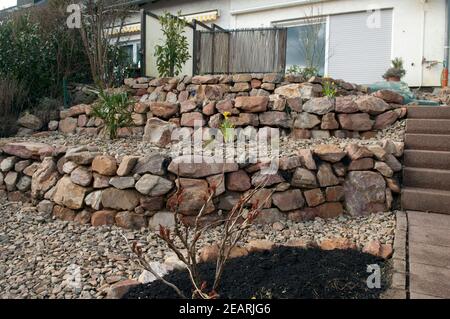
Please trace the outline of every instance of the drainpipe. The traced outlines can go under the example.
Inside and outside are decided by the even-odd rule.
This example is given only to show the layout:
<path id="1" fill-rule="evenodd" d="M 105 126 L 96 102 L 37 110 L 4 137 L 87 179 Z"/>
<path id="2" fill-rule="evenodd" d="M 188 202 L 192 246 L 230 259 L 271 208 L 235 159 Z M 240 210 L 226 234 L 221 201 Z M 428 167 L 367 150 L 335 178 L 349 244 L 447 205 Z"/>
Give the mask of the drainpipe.
<path id="1" fill-rule="evenodd" d="M 448 77 L 449 55 L 449 44 L 450 28 L 450 24 L 449 20 L 450 16 L 450 0 L 446 0 L 446 14 L 445 23 L 446 27 L 445 32 L 444 56 L 443 70 L 441 79 L 442 87 L 444 87 L 448 86 Z"/>

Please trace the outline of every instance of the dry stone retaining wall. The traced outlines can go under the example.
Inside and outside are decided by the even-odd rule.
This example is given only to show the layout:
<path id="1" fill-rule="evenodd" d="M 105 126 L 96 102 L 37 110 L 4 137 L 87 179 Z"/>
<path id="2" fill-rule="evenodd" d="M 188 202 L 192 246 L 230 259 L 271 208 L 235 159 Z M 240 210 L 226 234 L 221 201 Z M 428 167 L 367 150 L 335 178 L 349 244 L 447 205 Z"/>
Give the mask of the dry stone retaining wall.
<path id="1" fill-rule="evenodd" d="M 192 130 L 195 121 L 202 126 L 217 128 L 223 120 L 223 113 L 230 112 L 230 122 L 237 127 L 277 127 L 294 139 L 335 137 L 367 138 L 374 137 L 377 131 L 387 127 L 406 115 L 406 108 L 402 107 L 403 97 L 391 91 L 379 91 L 370 95 L 362 87 L 339 80 L 334 81 L 338 95 L 334 98 L 323 97 L 323 79 L 314 77 L 306 81 L 300 76 L 289 75 L 285 77 L 275 74 L 238 74 L 240 75 L 204 76 L 151 79 L 147 78 L 127 79 L 124 86 L 136 97 L 136 103 L 132 111 L 133 126 L 119 129 L 118 137 L 143 136 L 145 140 L 161 147 L 171 143 L 171 133 L 180 126 Z M 102 132 L 103 122 L 91 116 L 93 106 L 81 104 L 60 112 L 60 121 L 49 123 L 49 129 L 69 133 L 96 135 Z"/>
<path id="2" fill-rule="evenodd" d="M 169 225 L 173 224 L 173 214 L 169 209 L 177 200 L 175 193 L 177 187 L 182 187 L 183 195 L 179 207 L 185 223 L 192 223 L 195 215 L 205 202 L 211 190 L 215 191 L 214 200 L 206 209 L 205 222 L 217 220 L 220 214 L 226 213 L 241 196 L 267 179 L 266 185 L 250 201 L 264 205 L 256 223 L 270 223 L 288 219 L 298 221 L 317 217 L 330 218 L 338 216 L 346 212 L 354 216 L 390 210 L 399 188 L 397 176 L 402 167 L 399 160 L 403 153 L 403 143 L 380 141 L 379 145 L 359 146 L 355 144 L 347 145 L 345 149 L 334 145 L 319 145 L 312 149 L 299 149 L 297 155 L 279 158 L 279 170 L 270 176 L 262 174 L 265 163 L 247 164 L 210 164 L 209 158 L 203 157 L 199 163 L 186 164 L 183 155 L 172 159 L 160 153 L 141 157 L 127 156 L 118 159 L 98 152 L 94 147 L 81 147 L 69 149 L 30 142 L 11 143 L 3 146 L 0 155 L 0 191 L 12 201 L 31 201 L 37 205 L 39 211 L 53 214 L 56 218 L 83 223 L 90 223 L 95 226 L 114 224 L 125 228 L 156 227 L 160 224 Z M 274 190 L 273 196 L 267 196 Z"/>

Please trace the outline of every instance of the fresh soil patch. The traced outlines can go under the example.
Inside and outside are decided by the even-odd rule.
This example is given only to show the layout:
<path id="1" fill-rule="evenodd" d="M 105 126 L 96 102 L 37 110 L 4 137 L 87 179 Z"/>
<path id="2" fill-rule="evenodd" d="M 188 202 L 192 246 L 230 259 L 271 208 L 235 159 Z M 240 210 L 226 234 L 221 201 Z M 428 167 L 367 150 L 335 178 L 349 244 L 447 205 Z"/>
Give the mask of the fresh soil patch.
<path id="1" fill-rule="evenodd" d="M 253 297 L 268 299 L 294 298 L 317 299 L 376 299 L 387 287 L 387 279 L 385 263 L 382 259 L 354 250 L 339 250 L 325 251 L 318 249 L 304 249 L 285 247 L 280 247 L 273 250 L 253 253 L 247 256 L 229 260 L 225 267 L 223 277 L 219 291 L 221 299 L 248 299 Z M 159 281 L 140 285 L 132 288 L 124 297 L 134 299 L 157 299 L 178 298 L 174 291 Z M 183 291 L 187 297 L 191 295 L 191 285 L 186 270 L 175 270 L 163 277 L 173 283 Z M 367 273 L 367 265 L 376 264 L 380 266 L 382 275 L 381 288 L 368 289 L 366 281 L 371 273 Z M 200 272 L 207 283 L 212 284 L 214 276 L 215 263 L 204 263 L 199 266 Z"/>

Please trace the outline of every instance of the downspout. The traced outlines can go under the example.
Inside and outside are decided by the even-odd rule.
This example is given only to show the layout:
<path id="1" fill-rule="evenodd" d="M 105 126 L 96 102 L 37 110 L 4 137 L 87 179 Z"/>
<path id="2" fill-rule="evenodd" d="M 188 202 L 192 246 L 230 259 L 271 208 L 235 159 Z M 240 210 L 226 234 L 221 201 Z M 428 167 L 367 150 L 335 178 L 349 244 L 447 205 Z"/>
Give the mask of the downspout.
<path id="1" fill-rule="evenodd" d="M 449 47 L 450 25 L 449 21 L 450 15 L 450 0 L 446 0 L 446 5 L 445 24 L 446 28 L 445 29 L 445 35 L 444 54 L 443 69 L 441 81 L 442 85 L 442 87 L 444 87 L 448 86 L 448 77 L 449 55 Z"/>

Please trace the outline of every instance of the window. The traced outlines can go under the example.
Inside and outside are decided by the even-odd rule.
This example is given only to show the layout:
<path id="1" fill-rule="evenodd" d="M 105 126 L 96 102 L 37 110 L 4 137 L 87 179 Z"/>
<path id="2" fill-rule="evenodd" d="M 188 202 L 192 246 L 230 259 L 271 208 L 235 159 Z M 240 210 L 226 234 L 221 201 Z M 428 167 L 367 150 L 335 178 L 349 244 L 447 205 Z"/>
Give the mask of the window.
<path id="1" fill-rule="evenodd" d="M 324 75 L 326 43 L 326 23 L 323 21 L 317 21 L 317 22 L 300 25 L 296 25 L 288 26 L 287 37 L 287 49 L 286 64 L 287 68 L 294 65 L 298 65 L 302 68 L 307 67 L 315 67 L 320 74 Z"/>
<path id="2" fill-rule="evenodd" d="M 127 45 L 121 46 L 121 48 L 127 57 L 127 60 L 129 64 L 133 63 L 134 59 L 133 49 L 133 45 L 131 44 L 129 45 Z"/>

